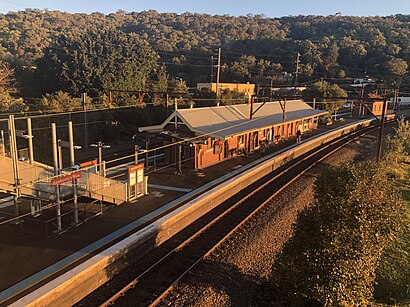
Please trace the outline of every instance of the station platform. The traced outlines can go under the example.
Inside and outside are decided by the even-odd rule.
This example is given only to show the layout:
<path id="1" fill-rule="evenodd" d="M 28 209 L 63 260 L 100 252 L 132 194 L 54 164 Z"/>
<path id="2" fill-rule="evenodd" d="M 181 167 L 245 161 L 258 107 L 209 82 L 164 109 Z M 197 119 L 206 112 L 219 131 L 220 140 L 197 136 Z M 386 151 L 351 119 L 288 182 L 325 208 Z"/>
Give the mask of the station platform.
<path id="1" fill-rule="evenodd" d="M 261 158 L 261 152 L 257 151 L 244 156 L 238 156 L 201 170 L 183 169 L 182 175 L 175 175 L 175 167 L 160 167 L 156 169 L 150 168 L 145 172 L 149 177 L 149 194 L 131 203 L 125 203 L 117 207 L 109 206 L 104 210 L 102 214 L 80 225 L 47 240 L 42 238 L 24 234 L 2 227 L 0 233 L 0 260 L 2 264 L 0 268 L 0 302 L 7 298 L 17 289 L 23 289 L 31 284 L 36 282 L 44 277 L 45 272 L 51 273 L 59 268 L 55 264 L 67 263 L 81 257 L 85 254 L 97 249 L 100 244 L 104 244 L 123 229 L 135 226 L 135 222 L 141 218 L 162 210 L 166 210 L 168 204 L 176 201 L 188 193 L 244 165 Z M 338 121 L 329 126 L 321 125 L 315 130 L 303 134 L 302 140 L 309 137 L 359 119 L 347 118 L 342 122 Z M 265 156 L 292 145 L 295 143 L 295 136 L 266 148 Z"/>

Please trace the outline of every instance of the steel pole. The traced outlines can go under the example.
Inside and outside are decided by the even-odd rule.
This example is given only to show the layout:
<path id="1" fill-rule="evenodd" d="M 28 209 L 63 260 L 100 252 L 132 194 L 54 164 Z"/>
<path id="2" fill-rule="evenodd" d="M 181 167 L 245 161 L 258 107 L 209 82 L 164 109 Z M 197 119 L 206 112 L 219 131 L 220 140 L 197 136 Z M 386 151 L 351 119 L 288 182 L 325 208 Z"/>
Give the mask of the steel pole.
<path id="1" fill-rule="evenodd" d="M 19 216 L 19 210 L 18 199 L 20 196 L 20 191 L 19 187 L 20 181 L 19 182 L 18 161 L 18 156 L 16 140 L 15 126 L 14 119 L 14 115 L 10 115 L 9 117 L 8 124 L 10 139 L 9 138 L 10 146 L 10 156 L 12 159 L 13 173 L 14 181 L 15 189 L 14 187 L 15 193 L 14 198 L 15 212 L 15 216 Z"/>
<path id="2" fill-rule="evenodd" d="M 61 140 L 57 140 L 58 152 L 58 164 L 59 174 L 63 173 L 62 172 L 63 167 L 62 158 L 62 151 Z"/>
<path id="3" fill-rule="evenodd" d="M 149 143 L 148 139 L 145 139 L 145 150 L 146 148 L 145 157 L 145 168 L 148 169 L 149 165 L 149 158 L 148 147 Z"/>
<path id="4" fill-rule="evenodd" d="M 138 145 L 134 145 L 135 159 L 135 165 L 139 164 L 138 163 L 138 155 L 139 147 Z"/>
<path id="5" fill-rule="evenodd" d="M 86 99 L 86 95 L 87 94 L 83 93 L 81 95 L 82 100 L 82 104 L 84 120 L 84 144 L 85 148 L 88 148 L 88 125 L 87 112 Z"/>
<path id="6" fill-rule="evenodd" d="M 380 130 L 378 147 L 377 156 L 377 160 L 375 161 L 379 162 L 381 161 L 382 145 L 382 140 L 384 127 L 385 117 L 385 113 L 387 105 L 387 100 L 388 99 L 384 98 L 383 107 L 382 113 Z"/>
<path id="7" fill-rule="evenodd" d="M 217 106 L 219 106 L 219 95 L 220 97 L 219 88 L 220 76 L 220 72 L 221 52 L 221 48 L 218 48 L 218 57 L 217 72 L 216 89 L 216 96 Z M 211 84 L 211 91 L 212 89 L 212 82 Z"/>
<path id="8" fill-rule="evenodd" d="M 102 146 L 103 146 L 102 142 L 98 142 L 98 146 L 99 162 L 99 175 L 102 176 L 103 174 L 103 168 L 102 163 L 103 159 L 102 154 Z"/>
<path id="9" fill-rule="evenodd" d="M 52 122 L 51 126 L 52 132 L 52 143 L 53 153 L 54 171 L 54 175 L 57 176 L 59 172 L 58 171 L 58 156 L 57 143 L 56 124 Z M 58 232 L 62 230 L 61 221 L 61 211 L 60 194 L 59 187 L 57 184 L 55 187 L 56 206 L 57 224 L 57 230 Z"/>
<path id="10" fill-rule="evenodd" d="M 5 157 L 6 155 L 6 148 L 5 143 L 4 132 L 2 129 L 0 132 L 1 133 L 2 147 L 2 153 Z"/>
<path id="11" fill-rule="evenodd" d="M 181 175 L 182 173 L 182 144 L 178 144 L 178 158 L 177 171 L 178 173 L 176 174 Z"/>
<path id="12" fill-rule="evenodd" d="M 33 143 L 33 138 L 32 129 L 31 118 L 27 118 L 27 129 L 28 135 L 29 155 L 29 162 L 30 164 L 34 164 L 34 160 Z"/>
<path id="13" fill-rule="evenodd" d="M 69 141 L 70 159 L 70 166 L 72 171 L 74 170 L 75 162 L 74 146 L 73 129 L 72 121 L 69 121 L 68 124 Z M 73 198 L 74 218 L 74 224 L 78 224 L 79 221 L 78 216 L 78 203 L 77 180 L 73 180 L 72 182 L 73 192 Z"/>

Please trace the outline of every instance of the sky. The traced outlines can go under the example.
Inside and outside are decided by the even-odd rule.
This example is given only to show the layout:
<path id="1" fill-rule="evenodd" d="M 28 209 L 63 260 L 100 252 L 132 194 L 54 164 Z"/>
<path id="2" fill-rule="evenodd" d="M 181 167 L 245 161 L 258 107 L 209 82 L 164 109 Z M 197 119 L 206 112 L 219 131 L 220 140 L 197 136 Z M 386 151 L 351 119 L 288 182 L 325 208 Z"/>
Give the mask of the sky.
<path id="1" fill-rule="evenodd" d="M 64 11 L 74 13 L 85 13 L 100 12 L 106 14 L 113 13 L 120 9 L 130 12 L 136 11 L 137 12 L 153 9 L 159 12 L 172 12 L 179 13 L 188 12 L 205 13 L 213 15 L 221 15 L 226 14 L 236 16 L 243 16 L 249 14 L 263 14 L 268 17 L 279 17 L 293 15 L 332 15 L 338 13 L 342 15 L 367 16 L 386 16 L 396 14 L 410 14 L 410 0 L 295 0 L 291 1 L 279 0 L 227 0 L 223 1 L 219 0 L 208 0 L 204 1 L 192 0 L 188 1 L 178 0 L 80 0 L 44 0 L 40 1 L 20 0 L 0 0 L 0 13 L 6 13 L 10 11 L 18 11 L 27 8 L 33 8 Z"/>

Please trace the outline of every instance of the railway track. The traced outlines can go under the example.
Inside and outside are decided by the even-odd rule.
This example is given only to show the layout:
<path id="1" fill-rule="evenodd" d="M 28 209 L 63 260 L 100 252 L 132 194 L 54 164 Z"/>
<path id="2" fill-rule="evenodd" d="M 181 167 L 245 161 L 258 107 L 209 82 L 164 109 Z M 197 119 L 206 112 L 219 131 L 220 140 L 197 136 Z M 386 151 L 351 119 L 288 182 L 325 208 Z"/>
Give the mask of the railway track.
<path id="1" fill-rule="evenodd" d="M 199 263 L 216 249 L 241 226 L 264 207 L 274 196 L 285 188 L 303 173 L 342 147 L 362 136 L 377 129 L 373 127 L 367 127 L 351 134 L 345 135 L 319 147 L 294 160 L 285 166 L 252 184 L 229 200 L 222 204 L 223 210 L 219 210 L 218 215 L 212 218 L 204 225 L 141 273 L 124 287 L 104 302 L 101 306 L 108 306 L 114 304 L 118 306 L 133 305 L 144 305 L 155 306 L 160 304 L 168 305 L 166 297 L 180 280 L 187 274 Z"/>

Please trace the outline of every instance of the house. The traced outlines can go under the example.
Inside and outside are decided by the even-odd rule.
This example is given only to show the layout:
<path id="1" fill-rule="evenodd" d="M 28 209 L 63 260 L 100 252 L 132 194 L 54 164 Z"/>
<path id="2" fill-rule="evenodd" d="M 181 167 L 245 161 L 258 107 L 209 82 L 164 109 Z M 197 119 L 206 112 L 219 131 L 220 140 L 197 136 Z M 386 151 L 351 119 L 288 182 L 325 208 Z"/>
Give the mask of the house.
<path id="1" fill-rule="evenodd" d="M 204 168 L 236 155 L 242 152 L 248 152 L 258 149 L 263 142 L 272 143 L 296 134 L 297 130 L 305 131 L 316 127 L 319 116 L 327 114 L 326 111 L 313 109 L 301 100 L 292 100 L 285 103 L 277 101 L 262 103 L 256 103 L 252 105 L 244 104 L 175 110 L 171 116 L 160 125 L 139 128 L 140 132 L 160 133 L 164 140 L 165 145 L 179 142 L 179 149 L 175 146 L 165 147 L 165 162 L 172 164 L 182 160 L 185 167 L 194 168 Z M 251 119 L 250 112 L 252 108 L 254 111 Z"/>

